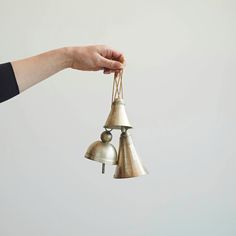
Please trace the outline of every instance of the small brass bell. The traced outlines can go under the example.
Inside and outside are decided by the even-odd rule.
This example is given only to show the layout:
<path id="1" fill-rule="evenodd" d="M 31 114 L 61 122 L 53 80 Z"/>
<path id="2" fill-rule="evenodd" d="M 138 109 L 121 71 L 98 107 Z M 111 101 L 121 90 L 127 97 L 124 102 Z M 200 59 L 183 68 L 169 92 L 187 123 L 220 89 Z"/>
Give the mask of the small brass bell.
<path id="1" fill-rule="evenodd" d="M 114 178 L 127 178 L 136 177 L 148 174 L 147 170 L 146 169 L 143 165 L 135 149 L 131 136 L 126 131 L 121 133 L 120 138 L 119 150 L 118 155 L 118 163 L 115 171 Z"/>
<path id="2" fill-rule="evenodd" d="M 92 160 L 97 161 L 102 163 L 102 173 L 106 172 L 105 171 L 105 164 L 110 164 L 114 165 L 117 164 L 117 152 L 114 146 L 110 143 L 108 143 L 112 140 L 112 136 L 111 132 L 106 130 L 101 135 L 101 141 L 96 141 L 89 146 L 85 155 L 86 158 Z"/>
<path id="3" fill-rule="evenodd" d="M 110 113 L 104 126 L 105 128 L 116 129 L 120 129 L 123 127 L 125 127 L 127 129 L 132 127 L 128 119 L 125 109 L 125 104 L 123 99 L 121 98 L 116 98 L 113 102 L 112 104 Z"/>

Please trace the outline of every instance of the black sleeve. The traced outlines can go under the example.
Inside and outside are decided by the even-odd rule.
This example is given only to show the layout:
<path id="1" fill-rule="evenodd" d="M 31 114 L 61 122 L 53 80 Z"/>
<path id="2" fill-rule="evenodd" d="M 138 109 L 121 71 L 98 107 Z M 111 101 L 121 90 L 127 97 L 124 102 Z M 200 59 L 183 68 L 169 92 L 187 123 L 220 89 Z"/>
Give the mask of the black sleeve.
<path id="1" fill-rule="evenodd" d="M 19 94 L 19 90 L 18 86 L 13 69 L 11 64 L 10 62 L 8 63 L 0 64 L 0 102 L 6 101 L 7 100 Z"/>

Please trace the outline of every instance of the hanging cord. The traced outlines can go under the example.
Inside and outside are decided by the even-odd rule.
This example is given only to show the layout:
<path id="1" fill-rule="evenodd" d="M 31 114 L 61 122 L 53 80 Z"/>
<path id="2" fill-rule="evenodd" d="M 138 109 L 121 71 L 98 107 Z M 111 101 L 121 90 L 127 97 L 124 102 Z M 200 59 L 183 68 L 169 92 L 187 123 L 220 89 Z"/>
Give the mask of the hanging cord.
<path id="1" fill-rule="evenodd" d="M 123 76 L 123 70 L 121 70 L 119 71 L 114 73 L 113 87 L 112 92 L 112 103 L 113 103 L 115 99 L 119 98 L 123 99 L 123 82 L 122 84 Z"/>

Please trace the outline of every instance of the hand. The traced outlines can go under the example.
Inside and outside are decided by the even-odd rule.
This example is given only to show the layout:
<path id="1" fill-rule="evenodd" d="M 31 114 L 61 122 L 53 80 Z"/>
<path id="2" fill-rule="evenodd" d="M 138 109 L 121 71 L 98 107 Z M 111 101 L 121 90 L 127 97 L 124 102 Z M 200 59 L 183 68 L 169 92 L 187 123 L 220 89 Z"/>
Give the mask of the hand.
<path id="1" fill-rule="evenodd" d="M 120 70 L 124 68 L 125 60 L 123 54 L 107 46 L 103 45 L 93 45 L 95 46 L 73 47 L 69 49 L 71 53 L 72 59 L 71 68 L 80 70 L 89 71 L 94 71 L 103 70 L 104 74 L 109 74 Z"/>
<path id="2" fill-rule="evenodd" d="M 66 68 L 70 68 L 87 71 L 94 71 L 103 70 L 105 74 L 107 74 L 115 72 L 119 72 L 123 68 L 125 63 L 124 56 L 119 52 L 112 49 L 107 46 L 101 45 L 94 45 L 96 46 L 72 47 L 67 47 L 56 49 L 31 57 L 11 62 L 20 92 L 21 92 L 41 81 Z"/>

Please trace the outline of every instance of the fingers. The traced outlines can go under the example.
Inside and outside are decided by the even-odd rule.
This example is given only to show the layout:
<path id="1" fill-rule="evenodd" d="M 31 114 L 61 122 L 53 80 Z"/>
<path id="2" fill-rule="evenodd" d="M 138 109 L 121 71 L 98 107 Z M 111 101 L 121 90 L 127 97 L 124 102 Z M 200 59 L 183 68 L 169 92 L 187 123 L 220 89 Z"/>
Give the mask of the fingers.
<path id="1" fill-rule="evenodd" d="M 114 70 L 118 70 L 123 69 L 124 65 L 120 62 L 112 59 L 108 59 L 104 57 L 100 56 L 100 67 L 114 71 Z M 108 73 L 108 70 L 107 71 Z"/>
<path id="2" fill-rule="evenodd" d="M 115 50 L 111 49 L 106 49 L 108 50 L 108 54 L 110 54 L 110 58 L 108 59 L 112 59 L 118 61 L 123 64 L 125 60 L 123 54 Z"/>
<path id="3" fill-rule="evenodd" d="M 125 64 L 125 60 L 124 55 L 120 52 L 113 49 L 107 46 L 101 45 L 99 52 L 100 56 L 101 56 L 102 66 L 104 69 L 104 74 L 108 74 L 113 73 L 118 70 L 123 69 Z"/>

